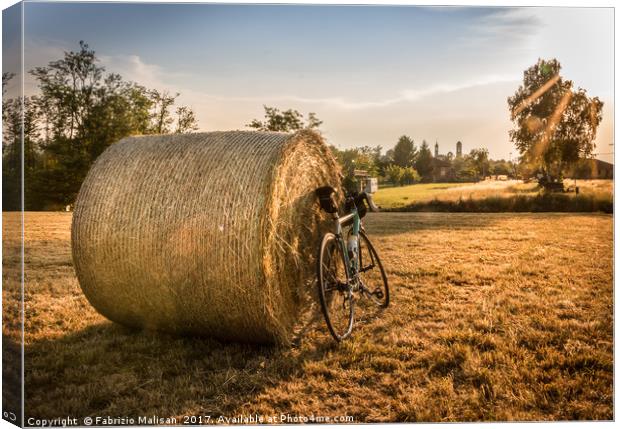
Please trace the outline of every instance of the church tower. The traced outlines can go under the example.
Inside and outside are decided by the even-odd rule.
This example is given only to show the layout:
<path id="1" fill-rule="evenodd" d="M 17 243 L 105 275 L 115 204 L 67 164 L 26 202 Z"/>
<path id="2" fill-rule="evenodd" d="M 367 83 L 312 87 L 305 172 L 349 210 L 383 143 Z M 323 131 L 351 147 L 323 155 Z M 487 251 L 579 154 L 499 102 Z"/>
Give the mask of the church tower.
<path id="1" fill-rule="evenodd" d="M 461 158 L 462 156 L 462 143 L 459 141 L 457 141 L 456 148 L 456 158 Z"/>
<path id="2" fill-rule="evenodd" d="M 434 157 L 437 158 L 439 155 L 439 146 L 437 141 L 436 141 L 434 153 Z"/>

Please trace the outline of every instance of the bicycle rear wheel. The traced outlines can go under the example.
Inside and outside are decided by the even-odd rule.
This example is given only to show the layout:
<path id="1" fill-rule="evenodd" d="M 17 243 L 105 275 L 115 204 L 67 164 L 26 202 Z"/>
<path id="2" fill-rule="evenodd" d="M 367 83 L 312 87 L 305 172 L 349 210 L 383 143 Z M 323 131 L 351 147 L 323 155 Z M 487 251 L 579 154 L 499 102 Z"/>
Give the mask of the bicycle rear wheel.
<path id="1" fill-rule="evenodd" d="M 345 258 L 341 244 L 334 234 L 328 232 L 323 238 L 319 252 L 317 272 L 320 303 L 329 331 L 336 341 L 341 341 L 350 335 L 353 327 L 354 309 L 354 303 Z"/>
<path id="2" fill-rule="evenodd" d="M 374 247 L 364 231 L 360 231 L 359 251 L 360 279 L 367 292 L 368 295 L 375 304 L 380 307 L 385 308 L 389 305 L 390 296 L 387 277 L 380 259 Z"/>

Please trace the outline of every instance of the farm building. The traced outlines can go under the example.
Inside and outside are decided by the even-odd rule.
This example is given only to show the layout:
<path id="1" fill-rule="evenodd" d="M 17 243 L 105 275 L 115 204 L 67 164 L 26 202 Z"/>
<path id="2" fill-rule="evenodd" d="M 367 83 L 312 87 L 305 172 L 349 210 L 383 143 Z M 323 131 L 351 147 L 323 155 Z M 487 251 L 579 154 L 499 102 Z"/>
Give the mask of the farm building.
<path id="1" fill-rule="evenodd" d="M 613 175 L 614 165 L 610 163 L 597 159 L 586 159 L 581 161 L 574 167 L 570 176 L 579 179 L 613 179 Z"/>
<path id="2" fill-rule="evenodd" d="M 357 184 L 357 192 L 364 192 L 373 193 L 378 190 L 378 180 L 376 177 L 372 177 L 366 170 L 359 170 L 355 169 L 354 172 L 354 176 L 356 180 Z"/>

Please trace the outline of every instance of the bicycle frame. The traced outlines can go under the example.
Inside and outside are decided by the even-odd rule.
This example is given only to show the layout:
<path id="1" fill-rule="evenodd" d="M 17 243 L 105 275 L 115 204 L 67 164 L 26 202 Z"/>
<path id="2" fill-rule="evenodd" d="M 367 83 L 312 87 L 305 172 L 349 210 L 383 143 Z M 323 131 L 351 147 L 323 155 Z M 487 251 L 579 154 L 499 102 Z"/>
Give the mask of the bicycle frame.
<path id="1" fill-rule="evenodd" d="M 342 248 L 350 280 L 357 276 L 359 268 L 355 256 L 352 261 L 349 255 L 348 241 L 344 239 L 342 234 L 343 226 L 352 220 L 352 228 L 350 234 L 354 239 L 356 243 L 356 247 L 359 248 L 359 235 L 361 227 L 361 221 L 357 209 L 353 208 L 346 216 L 338 217 L 336 213 L 335 217 L 335 224 L 336 236 Z"/>

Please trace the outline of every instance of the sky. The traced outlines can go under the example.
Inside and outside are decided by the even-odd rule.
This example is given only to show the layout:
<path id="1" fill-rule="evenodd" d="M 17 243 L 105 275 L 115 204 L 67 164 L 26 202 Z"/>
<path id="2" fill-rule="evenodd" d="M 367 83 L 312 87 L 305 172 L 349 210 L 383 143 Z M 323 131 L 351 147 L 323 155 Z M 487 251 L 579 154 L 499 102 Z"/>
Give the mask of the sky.
<path id="1" fill-rule="evenodd" d="M 541 58 L 555 57 L 562 63 L 562 75 L 604 102 L 603 120 L 596 140 L 599 159 L 613 160 L 613 9 L 609 8 L 349 6 L 65 3 L 28 2 L 24 10 L 24 54 L 26 71 L 61 57 L 64 51 L 77 50 L 79 40 L 84 40 L 94 49 L 105 69 L 150 88 L 180 92 L 179 102 L 194 108 L 202 131 L 242 129 L 253 119 L 263 117 L 263 105 L 315 113 L 323 122 L 322 129 L 327 141 L 342 149 L 367 145 L 390 149 L 403 133 L 412 137 L 418 146 L 424 139 L 432 146 L 437 140 L 441 153 L 454 152 L 456 141 L 463 141 L 463 152 L 486 146 L 494 160 L 518 155 L 508 136 L 511 125 L 506 99 L 518 89 L 524 70 Z M 25 92 L 36 93 L 36 83 L 26 75 Z"/>

